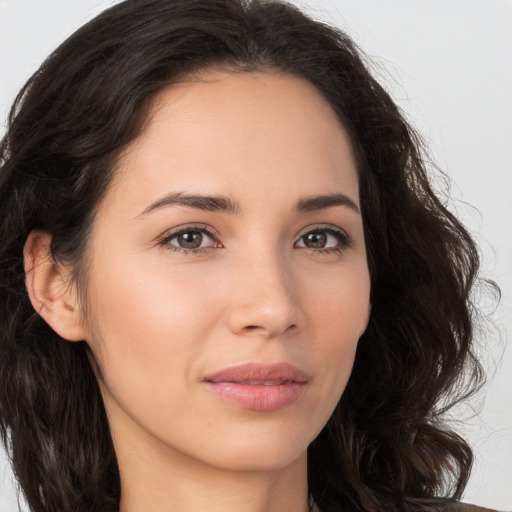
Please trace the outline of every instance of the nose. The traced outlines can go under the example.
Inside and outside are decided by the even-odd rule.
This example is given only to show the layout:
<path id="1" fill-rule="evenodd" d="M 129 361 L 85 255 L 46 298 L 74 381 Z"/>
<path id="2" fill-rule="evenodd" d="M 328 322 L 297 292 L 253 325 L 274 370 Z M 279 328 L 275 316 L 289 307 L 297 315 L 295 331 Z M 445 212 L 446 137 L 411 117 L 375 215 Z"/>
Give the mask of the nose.
<path id="1" fill-rule="evenodd" d="M 303 327 L 305 320 L 305 315 L 301 305 L 299 284 L 290 266 L 277 255 L 266 253 L 237 262 L 236 270 L 232 276 L 233 282 L 231 287 L 232 297 L 228 320 L 229 327 L 233 333 L 271 338 L 297 331 Z"/>

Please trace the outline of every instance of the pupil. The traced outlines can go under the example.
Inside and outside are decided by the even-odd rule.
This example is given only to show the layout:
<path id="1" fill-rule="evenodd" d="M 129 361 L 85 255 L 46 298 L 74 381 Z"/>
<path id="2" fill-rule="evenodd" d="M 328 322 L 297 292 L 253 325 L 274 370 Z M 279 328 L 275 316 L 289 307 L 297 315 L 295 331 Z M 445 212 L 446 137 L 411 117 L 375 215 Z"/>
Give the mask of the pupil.
<path id="1" fill-rule="evenodd" d="M 190 248 L 192 249 L 200 247 L 202 240 L 202 236 L 200 232 L 186 232 L 188 233 L 183 233 L 178 236 L 179 243 L 182 248 Z"/>
<path id="2" fill-rule="evenodd" d="M 318 248 L 322 248 L 325 246 L 326 242 L 326 235 L 325 233 L 317 232 L 312 232 L 307 235 L 307 240 L 309 244 L 309 247 Z"/>

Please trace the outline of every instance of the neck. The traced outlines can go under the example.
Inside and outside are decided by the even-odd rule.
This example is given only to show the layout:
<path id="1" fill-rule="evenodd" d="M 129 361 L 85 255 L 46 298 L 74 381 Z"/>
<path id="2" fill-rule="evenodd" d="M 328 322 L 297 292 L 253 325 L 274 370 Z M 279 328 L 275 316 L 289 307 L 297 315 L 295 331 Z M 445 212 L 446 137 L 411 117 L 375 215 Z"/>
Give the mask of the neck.
<path id="1" fill-rule="evenodd" d="M 283 467 L 274 468 L 238 469 L 214 467 L 184 454 L 150 442 L 128 445 L 115 443 L 121 478 L 121 497 L 120 512 L 160 512 L 164 511 L 183 512 L 201 511 L 216 512 L 309 512 L 307 477 L 307 460 L 306 453 Z"/>
<path id="2" fill-rule="evenodd" d="M 309 512 L 307 494 L 306 458 L 304 457 L 282 469 L 251 471 L 232 471 L 209 467 L 200 467 L 191 461 L 178 468 L 172 464 L 156 464 L 152 460 L 150 465 L 142 463 L 136 466 L 124 467 L 121 473 L 122 495 L 120 512 L 159 512 L 163 511 L 184 512 L 201 511 L 222 512 Z"/>

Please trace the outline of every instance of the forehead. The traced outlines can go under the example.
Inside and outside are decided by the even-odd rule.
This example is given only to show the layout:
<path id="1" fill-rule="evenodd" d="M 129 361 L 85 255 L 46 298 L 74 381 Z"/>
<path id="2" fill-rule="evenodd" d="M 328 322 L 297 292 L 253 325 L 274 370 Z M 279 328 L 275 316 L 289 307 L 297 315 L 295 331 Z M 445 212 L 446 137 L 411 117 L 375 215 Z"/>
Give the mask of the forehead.
<path id="1" fill-rule="evenodd" d="M 325 145 L 332 143 L 338 144 L 340 136 L 350 143 L 345 130 L 334 110 L 315 86 L 303 78 L 280 72 L 246 72 L 230 73 L 223 71 L 210 71 L 195 76 L 166 88 L 154 99 L 146 129 L 138 142 L 143 142 L 145 138 L 156 137 L 168 129 L 171 122 L 201 130 L 202 135 L 213 134 L 221 130 L 238 142 L 244 137 L 247 143 L 261 142 L 266 146 L 270 145 L 272 136 L 280 136 L 276 141 L 281 144 L 287 140 L 292 144 L 303 137 L 312 142 L 324 141 Z M 296 130 L 289 130 L 295 124 Z M 301 150 L 296 144 L 295 151 Z M 240 133 L 239 128 L 247 129 Z"/>
<path id="2" fill-rule="evenodd" d="M 120 157 L 117 189 L 127 201 L 135 200 L 143 210 L 144 202 L 154 198 L 155 194 L 179 190 L 237 195 L 268 187 L 268 199 L 279 196 L 274 189 L 278 187 L 290 195 L 331 192 L 335 187 L 358 197 L 357 171 L 350 142 L 345 130 L 333 109 L 316 88 L 306 80 L 282 73 L 253 72 L 232 73 L 216 71 L 201 74 L 166 88 L 154 100 L 144 131 Z"/>

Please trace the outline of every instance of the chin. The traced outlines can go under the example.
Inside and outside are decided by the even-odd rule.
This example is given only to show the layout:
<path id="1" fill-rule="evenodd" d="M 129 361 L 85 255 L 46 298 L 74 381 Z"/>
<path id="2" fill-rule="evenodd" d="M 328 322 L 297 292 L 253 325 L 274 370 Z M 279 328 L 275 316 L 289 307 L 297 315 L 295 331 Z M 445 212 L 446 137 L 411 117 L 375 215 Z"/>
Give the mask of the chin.
<path id="1" fill-rule="evenodd" d="M 258 472 L 269 472 L 282 470 L 303 460 L 305 463 L 307 451 L 297 452 L 297 450 L 291 451 L 285 451 L 278 449 L 255 452 L 250 450 L 244 452 L 235 454 L 227 453 L 221 462 L 218 466 L 226 470 L 237 472 L 243 471 Z"/>
<path id="2" fill-rule="evenodd" d="M 269 436 L 261 429 L 251 434 L 247 434 L 243 436 L 227 435 L 222 443 L 218 443 L 215 452 L 210 452 L 210 463 L 228 470 L 237 471 L 269 471 L 280 470 L 294 463 L 306 458 L 307 448 L 312 440 L 311 436 L 304 435 L 293 435 L 288 430 L 280 436 L 273 432 Z"/>

